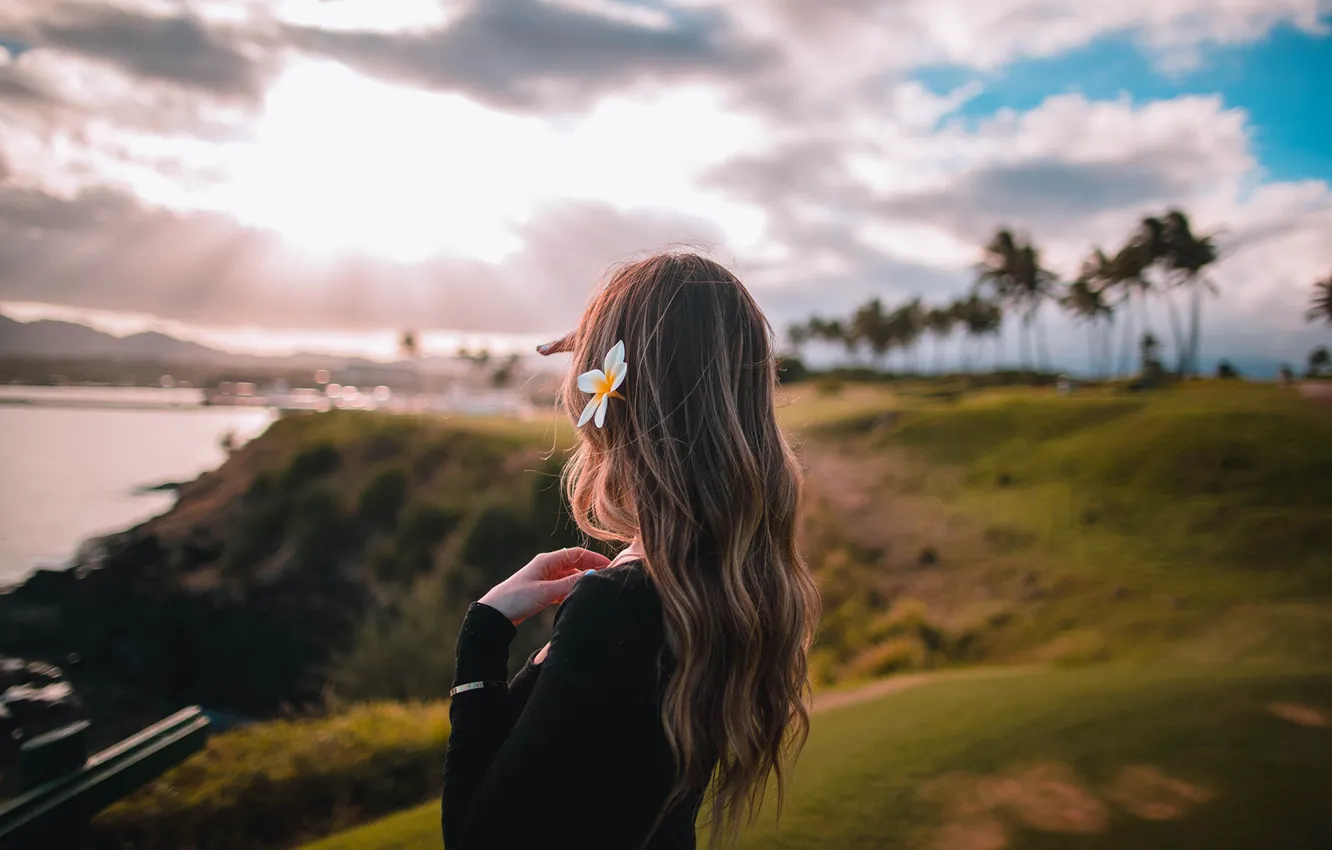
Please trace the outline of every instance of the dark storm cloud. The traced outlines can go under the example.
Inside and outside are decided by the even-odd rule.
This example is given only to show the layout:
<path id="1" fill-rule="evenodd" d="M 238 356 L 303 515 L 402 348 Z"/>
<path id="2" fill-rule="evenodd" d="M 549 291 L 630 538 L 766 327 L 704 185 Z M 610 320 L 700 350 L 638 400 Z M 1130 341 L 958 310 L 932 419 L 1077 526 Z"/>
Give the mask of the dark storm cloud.
<path id="1" fill-rule="evenodd" d="M 146 207 L 129 195 L 105 188 L 64 199 L 44 192 L 0 186 L 0 300 L 38 301 L 88 308 L 142 312 L 187 322 L 216 325 L 251 324 L 274 327 L 377 329 L 406 325 L 469 331 L 555 332 L 575 321 L 590 291 L 608 265 L 630 258 L 635 253 L 683 241 L 703 246 L 720 244 L 722 234 L 709 222 L 661 213 L 619 211 L 598 202 L 563 203 L 538 212 L 519 235 L 525 247 L 501 265 L 466 259 L 437 258 L 408 266 L 370 257 L 315 264 L 290 252 L 276 234 L 241 226 L 227 216 L 208 213 L 179 213 Z"/>
<path id="2" fill-rule="evenodd" d="M 52 48 L 111 64 L 130 75 L 143 79 L 165 82 L 228 98 L 253 99 L 261 95 L 267 78 L 264 60 L 249 53 L 239 31 L 211 26 L 190 13 L 161 16 L 108 5 L 65 2 L 45 7 L 43 16 L 29 24 L 27 36 L 33 49 Z"/>
<path id="3" fill-rule="evenodd" d="M 371 75 L 428 88 L 461 92 L 507 108 L 560 107 L 585 102 L 590 96 L 646 78 L 678 81 L 693 77 L 710 77 L 756 70 L 774 58 L 771 53 L 742 41 L 721 13 L 674 11 L 668 28 L 654 28 L 536 0 L 477 0 L 446 27 L 424 31 L 393 33 L 340 31 L 286 26 L 287 41 L 309 52 L 325 55 Z"/>

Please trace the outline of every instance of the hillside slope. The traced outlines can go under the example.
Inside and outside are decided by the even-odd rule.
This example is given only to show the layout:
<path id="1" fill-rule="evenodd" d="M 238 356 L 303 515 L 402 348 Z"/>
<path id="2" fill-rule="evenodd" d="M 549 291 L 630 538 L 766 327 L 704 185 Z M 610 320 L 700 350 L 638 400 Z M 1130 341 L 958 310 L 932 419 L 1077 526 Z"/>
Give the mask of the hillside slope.
<path id="1" fill-rule="evenodd" d="M 999 391 L 950 400 L 900 394 L 878 409 L 807 429 L 803 452 L 810 469 L 810 550 L 824 574 L 826 606 L 821 669 L 831 680 L 959 661 L 1048 659 L 1075 662 L 1132 657 L 1226 661 L 1319 657 L 1332 649 L 1332 416 L 1291 392 L 1261 386 L 1203 384 L 1150 395 L 1096 392 L 1063 397 L 1050 393 Z"/>

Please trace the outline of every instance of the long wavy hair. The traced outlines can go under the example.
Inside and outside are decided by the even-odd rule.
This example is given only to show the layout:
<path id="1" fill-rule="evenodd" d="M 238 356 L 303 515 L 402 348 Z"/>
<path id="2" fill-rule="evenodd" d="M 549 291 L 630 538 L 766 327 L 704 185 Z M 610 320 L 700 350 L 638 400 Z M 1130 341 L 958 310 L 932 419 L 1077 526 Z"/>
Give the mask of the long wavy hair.
<path id="1" fill-rule="evenodd" d="M 587 308 L 572 339 L 573 365 L 563 389 L 564 408 L 576 416 L 589 398 L 576 385 L 576 375 L 597 367 L 616 341 L 624 341 L 629 366 L 620 401 L 611 400 L 603 428 L 584 426 L 563 477 L 573 516 L 585 534 L 604 541 L 641 541 L 647 570 L 661 598 L 667 641 L 675 666 L 665 690 L 661 720 L 678 768 L 677 780 L 660 813 L 711 783 L 710 847 L 734 841 L 743 822 L 756 819 L 770 777 L 775 775 L 777 814 L 781 815 L 786 771 L 804 745 L 809 727 L 807 658 L 821 607 L 816 583 L 796 548 L 797 516 L 801 490 L 801 470 L 775 418 L 776 365 L 770 325 L 746 288 L 723 266 L 692 253 L 663 253 L 615 269 Z"/>

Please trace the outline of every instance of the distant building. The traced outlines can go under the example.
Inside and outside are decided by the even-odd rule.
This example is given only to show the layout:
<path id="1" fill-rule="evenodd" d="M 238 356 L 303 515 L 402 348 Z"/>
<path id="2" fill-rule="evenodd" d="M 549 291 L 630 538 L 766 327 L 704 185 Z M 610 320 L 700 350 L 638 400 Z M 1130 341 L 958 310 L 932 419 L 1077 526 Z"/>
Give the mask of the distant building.
<path id="1" fill-rule="evenodd" d="M 390 364 L 370 364 L 358 363 L 336 371 L 335 376 L 340 383 L 360 387 L 386 386 L 397 393 L 415 394 L 423 391 L 423 382 L 420 372 L 414 365 L 398 363 Z"/>

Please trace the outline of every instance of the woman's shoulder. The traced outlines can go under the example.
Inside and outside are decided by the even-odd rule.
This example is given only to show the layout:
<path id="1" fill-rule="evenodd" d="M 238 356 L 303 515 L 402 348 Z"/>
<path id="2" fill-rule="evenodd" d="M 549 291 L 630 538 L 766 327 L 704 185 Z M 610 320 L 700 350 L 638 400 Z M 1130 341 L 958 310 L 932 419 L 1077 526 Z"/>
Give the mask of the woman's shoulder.
<path id="1" fill-rule="evenodd" d="M 650 577 L 641 561 L 630 561 L 595 571 L 582 577 L 557 612 L 557 620 L 571 618 L 582 622 L 595 621 L 644 625 L 660 621 L 660 602 Z"/>

